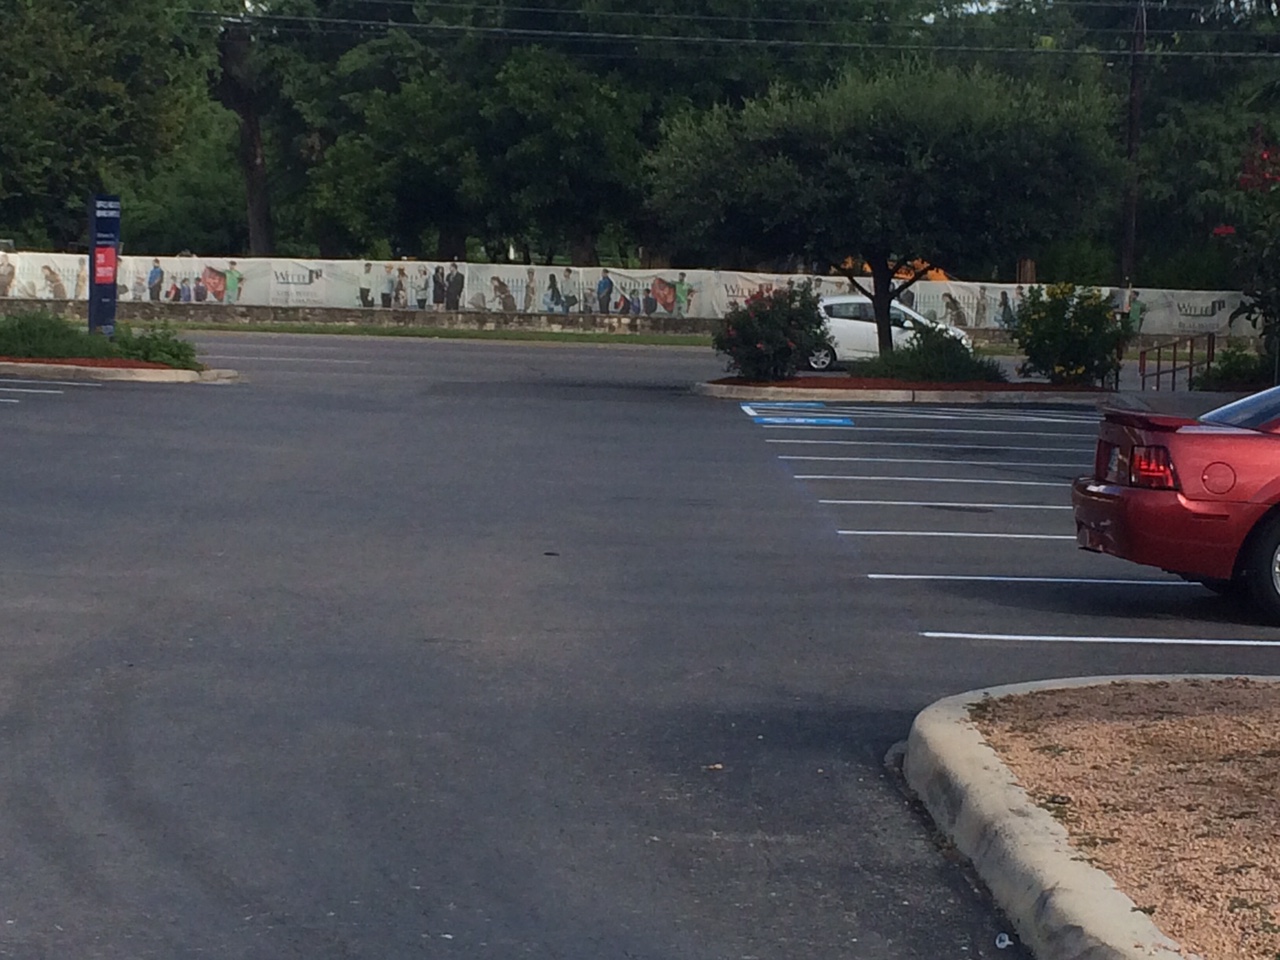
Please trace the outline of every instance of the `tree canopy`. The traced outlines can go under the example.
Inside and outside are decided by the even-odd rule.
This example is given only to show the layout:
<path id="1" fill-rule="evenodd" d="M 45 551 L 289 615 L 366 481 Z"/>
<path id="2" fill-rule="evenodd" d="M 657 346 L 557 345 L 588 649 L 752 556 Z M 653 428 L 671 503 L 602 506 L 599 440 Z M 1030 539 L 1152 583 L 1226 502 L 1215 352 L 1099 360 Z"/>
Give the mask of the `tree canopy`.
<path id="1" fill-rule="evenodd" d="M 1274 123 L 1280 61 L 1277 7 L 1251 0 L 1145 6 L 1124 0 L 1063 4 L 1018 0 L 976 5 L 955 0 L 643 0 L 416 3 L 409 0 L 202 0 L 176 8 L 153 0 L 0 0 L 0 112 L 0 234 L 24 245 L 65 248 L 83 239 L 85 200 L 103 186 L 126 197 L 125 237 L 132 250 L 352 256 L 508 256 L 711 266 L 735 262 L 762 248 L 779 257 L 783 246 L 739 229 L 734 243 L 669 228 L 657 215 L 646 161 L 682 123 L 715 129 L 717 111 L 757 110 L 777 98 L 812 100 L 850 70 L 866 88 L 909 81 L 909 66 L 987 76 L 989 95 L 1039 104 L 1063 100 L 1096 110 L 1094 131 L 1124 155 L 1129 103 L 1136 103 L 1136 157 L 1092 198 L 1078 222 L 1058 222 L 1052 235 L 1023 236 L 1007 223 L 985 233 L 1002 243 L 930 241 L 961 275 L 1011 279 L 1014 255 L 1035 254 L 1043 278 L 1116 283 L 1126 184 L 1137 189 L 1137 281 L 1147 285 L 1230 283 L 1233 261 L 1211 235 L 1238 202 L 1232 183 L 1259 130 Z M 981 148 L 952 125 L 947 146 L 930 142 L 930 166 L 906 155 L 910 179 L 923 177 L 949 154 Z M 938 98 L 971 115 L 959 92 L 913 89 L 897 94 L 919 114 Z M 983 179 L 954 165 L 956 199 Z M 794 263 L 810 251 L 808 238 L 785 253 Z M 898 189 L 891 178 L 864 188 L 881 193 Z M 1053 189 L 1072 193 L 1075 177 L 1066 174 Z M 861 116 L 857 93 L 849 91 L 847 108 Z M 949 105 L 928 115 L 943 124 Z"/>
<path id="2" fill-rule="evenodd" d="M 674 233 L 712 243 L 711 255 L 743 262 L 800 253 L 823 269 L 840 266 L 858 283 L 858 261 L 870 267 L 882 352 L 893 349 L 888 308 L 895 291 L 891 279 L 913 262 L 949 268 L 1026 255 L 1063 230 L 1087 225 L 1111 165 L 1112 146 L 1103 121 L 1108 105 L 1089 89 L 1047 91 L 1042 87 L 984 71 L 910 64 L 874 74 L 851 73 L 814 95 L 780 90 L 738 109 L 726 107 L 671 122 L 663 146 L 650 157 L 651 196 Z"/>

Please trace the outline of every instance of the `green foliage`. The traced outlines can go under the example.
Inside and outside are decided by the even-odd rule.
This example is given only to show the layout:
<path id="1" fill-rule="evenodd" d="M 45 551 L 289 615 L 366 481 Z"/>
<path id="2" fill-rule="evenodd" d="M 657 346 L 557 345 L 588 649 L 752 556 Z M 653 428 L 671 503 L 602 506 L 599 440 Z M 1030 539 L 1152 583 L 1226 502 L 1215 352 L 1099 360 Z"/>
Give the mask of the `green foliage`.
<path id="1" fill-rule="evenodd" d="M 1078 228 L 1095 204 L 1096 193 L 1111 169 L 1112 145 L 1098 119 L 1109 111 L 1109 102 L 1093 87 L 1055 91 L 981 70 L 910 64 L 872 75 L 850 74 L 833 86 L 808 95 L 779 90 L 738 110 L 722 107 L 667 123 L 665 141 L 647 162 L 654 206 L 676 236 L 740 263 L 803 253 L 817 261 L 838 266 L 854 255 L 870 266 L 881 354 L 892 351 L 890 319 L 891 279 L 900 267 L 917 260 L 950 268 L 965 258 L 1013 259 L 1062 230 Z"/>
<path id="2" fill-rule="evenodd" d="M 1256 350 L 1238 341 L 1230 341 L 1216 353 L 1214 360 L 1204 371 L 1191 378 L 1191 389 L 1210 391 L 1251 392 L 1269 387 L 1274 384 L 1276 366 L 1274 355 L 1259 354 Z"/>
<path id="3" fill-rule="evenodd" d="M 963 342 L 946 331 L 933 326 L 921 326 L 916 328 L 906 347 L 876 357 L 855 361 L 849 365 L 850 375 L 857 377 L 889 378 L 907 381 L 957 383 L 972 382 L 1005 382 L 1007 378 L 998 361 L 992 358 L 976 356 Z"/>
<path id="4" fill-rule="evenodd" d="M 1105 385 L 1118 376 L 1123 350 L 1134 335 L 1130 320 L 1114 316 L 1109 303 L 1096 288 L 1078 288 L 1068 282 L 1044 287 L 1032 287 L 1018 307 L 1012 332 L 1014 339 L 1027 358 L 1018 371 L 1022 376 L 1045 376 L 1051 383 L 1066 385 Z"/>
<path id="5" fill-rule="evenodd" d="M 44 311 L 27 311 L 0 317 L 0 356 L 28 358 L 51 358 L 80 357 L 101 358 L 113 355 L 110 341 L 99 335 L 91 335 L 83 324 L 75 325 L 58 315 Z"/>
<path id="6" fill-rule="evenodd" d="M 742 305 L 731 309 L 713 336 L 713 346 L 717 352 L 726 356 L 730 370 L 751 381 L 776 381 L 793 377 L 799 364 L 827 341 L 825 323 L 818 308 L 818 300 L 807 283 L 754 294 Z"/>
<path id="7" fill-rule="evenodd" d="M 1232 314 L 1232 322 L 1243 317 L 1261 334 L 1266 351 L 1273 356 L 1280 350 L 1280 163 L 1277 163 L 1273 181 L 1262 189 L 1246 191 L 1240 225 L 1232 239 L 1236 268 L 1241 279 L 1244 297 L 1241 306 Z"/>
<path id="8" fill-rule="evenodd" d="M 174 368 L 198 370 L 203 366 L 197 361 L 195 345 L 181 339 L 167 323 L 150 326 L 142 333 L 136 334 L 126 325 L 117 325 L 112 345 L 117 356 L 143 361 L 161 363 Z"/>
<path id="9" fill-rule="evenodd" d="M 114 340 L 89 332 L 82 322 L 74 322 L 47 311 L 29 311 L 0 316 L 0 356 L 39 359 L 106 358 L 119 357 L 160 363 L 177 368 L 200 369 L 194 346 L 178 338 L 168 324 L 153 328 L 136 335 L 125 325 L 118 325 Z"/>
<path id="10" fill-rule="evenodd" d="M 192 97 L 204 97 L 203 74 L 208 62 L 190 43 L 200 38 L 200 28 L 179 20 L 183 14 L 160 0 L 46 0 L 0 0 L 0 112 L 5 126 L 0 141 L 0 227 L 27 246 L 62 246 L 81 239 L 88 198 L 111 178 L 146 175 L 151 165 L 181 142 L 186 126 L 186 113 Z"/>

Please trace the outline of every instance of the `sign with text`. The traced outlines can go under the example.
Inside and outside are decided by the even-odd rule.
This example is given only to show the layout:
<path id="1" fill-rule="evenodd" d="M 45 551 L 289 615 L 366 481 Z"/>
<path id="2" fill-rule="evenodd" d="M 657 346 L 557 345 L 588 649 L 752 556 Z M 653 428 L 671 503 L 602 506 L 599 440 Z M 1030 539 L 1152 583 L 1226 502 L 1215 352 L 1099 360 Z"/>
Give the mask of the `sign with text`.
<path id="1" fill-rule="evenodd" d="M 91 332 L 98 331 L 109 337 L 114 333 L 117 302 L 121 204 L 117 196 L 95 195 L 90 206 L 89 288 L 88 293 L 88 324 Z"/>

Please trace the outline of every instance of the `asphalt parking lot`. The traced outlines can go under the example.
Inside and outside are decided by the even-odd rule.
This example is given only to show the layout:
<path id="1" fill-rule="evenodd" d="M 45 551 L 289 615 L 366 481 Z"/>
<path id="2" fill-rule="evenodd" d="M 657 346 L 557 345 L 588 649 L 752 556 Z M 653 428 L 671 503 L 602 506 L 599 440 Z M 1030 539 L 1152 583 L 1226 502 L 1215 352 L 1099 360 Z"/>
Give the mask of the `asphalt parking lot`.
<path id="1" fill-rule="evenodd" d="M 799 495 L 815 503 L 837 536 L 850 541 L 851 571 L 870 601 L 900 604 L 919 638 L 936 641 L 939 650 L 996 644 L 1124 647 L 1135 667 L 1162 662 L 1173 648 L 1218 647 L 1247 664 L 1273 665 L 1280 633 L 1237 604 L 1164 572 L 1077 549 L 1070 503 L 1070 481 L 1092 471 L 1098 413 L 1089 409 L 959 407 L 757 402 L 739 405 L 796 483 Z M 1141 654 L 1143 647 L 1163 648 L 1151 657 Z M 1250 649 L 1262 651 L 1260 661 L 1249 657 Z"/>
<path id="2" fill-rule="evenodd" d="M 1065 484 L 1091 461 L 1092 415 L 1072 412 L 866 407 L 821 411 L 841 424 L 757 423 L 798 414 L 691 396 L 688 385 L 721 373 L 710 351 L 200 334 L 205 360 L 245 373 L 235 386 L 106 384 L 0 403 L 0 650 L 0 957 L 187 958 L 616 957 L 692 959 L 1018 957 L 994 945 L 1005 926 L 886 771 L 883 758 L 921 708 L 945 695 L 994 684 L 1103 672 L 1277 672 L 1280 636 L 1201 588 L 1075 550 L 1070 538 Z"/>

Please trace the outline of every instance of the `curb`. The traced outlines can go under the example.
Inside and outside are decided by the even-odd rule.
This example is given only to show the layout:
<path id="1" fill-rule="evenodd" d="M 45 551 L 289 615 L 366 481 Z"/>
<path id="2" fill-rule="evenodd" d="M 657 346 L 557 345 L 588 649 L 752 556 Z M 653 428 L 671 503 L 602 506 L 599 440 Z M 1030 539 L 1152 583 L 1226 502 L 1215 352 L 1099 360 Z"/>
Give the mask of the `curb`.
<path id="1" fill-rule="evenodd" d="M 0 363 L 0 375 L 10 375 L 39 380 L 111 381 L 158 383 L 230 383 L 239 380 L 238 371 L 225 369 L 209 369 L 201 371 L 177 369 L 101 367 L 64 364 L 27 363 L 6 361 Z"/>
<path id="2" fill-rule="evenodd" d="M 1033 391 L 1004 391 L 885 389 L 833 389 L 772 387 L 718 384 L 704 382 L 693 384 L 694 394 L 717 398 L 748 401 L 754 400 L 845 401 L 859 402 L 991 404 L 1023 405 L 1038 403 L 1065 404 L 1094 407 L 1115 397 L 1114 393 L 1096 393 Z"/>
<path id="3" fill-rule="evenodd" d="M 1071 845 L 1065 828 L 1031 800 L 971 721 L 968 707 L 989 697 L 996 698 L 1042 690 L 1103 685 L 1116 682 L 1160 682 L 1228 679 L 1233 675 L 1138 675 L 1064 679 L 993 687 L 942 699 L 921 712 L 912 725 L 903 760 L 903 775 L 941 831 L 969 861 L 1038 960 L 1188 960 L 1175 941 L 1164 935 L 1107 874 L 1086 863 Z M 1280 682 L 1280 677 L 1247 677 L 1262 682 Z"/>

